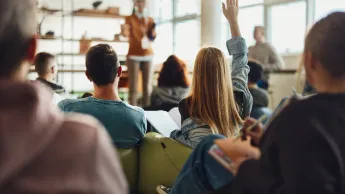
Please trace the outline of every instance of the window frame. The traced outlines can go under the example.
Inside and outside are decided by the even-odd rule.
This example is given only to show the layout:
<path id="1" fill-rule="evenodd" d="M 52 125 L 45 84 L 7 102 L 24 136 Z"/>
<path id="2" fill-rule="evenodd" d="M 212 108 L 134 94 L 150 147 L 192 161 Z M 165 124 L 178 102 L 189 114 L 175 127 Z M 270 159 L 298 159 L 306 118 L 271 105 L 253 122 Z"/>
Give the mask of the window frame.
<path id="1" fill-rule="evenodd" d="M 305 24 L 307 29 L 315 23 L 316 17 L 315 19 L 316 0 L 265 0 L 261 3 L 257 3 L 249 5 L 241 6 L 240 9 L 248 8 L 258 6 L 264 6 L 264 20 L 263 24 L 266 30 L 266 37 L 268 41 L 272 41 L 272 33 L 271 16 L 270 18 L 272 7 L 278 5 L 282 5 L 297 2 L 302 1 L 306 2 L 306 9 L 305 13 L 306 15 L 306 20 Z M 190 20 L 200 20 L 201 16 L 200 14 L 190 14 L 183 16 L 177 16 L 177 0 L 170 0 L 172 3 L 172 19 L 166 20 L 161 20 L 156 17 L 158 25 L 164 23 L 172 23 L 173 29 L 173 38 L 172 42 L 173 48 L 174 54 L 176 50 L 176 25 L 180 22 L 184 22 Z M 289 55 L 295 55 L 298 53 L 279 53 L 284 56 Z M 230 39 L 230 34 L 228 34 L 228 35 Z M 163 1 L 159 0 L 157 1 Z"/>

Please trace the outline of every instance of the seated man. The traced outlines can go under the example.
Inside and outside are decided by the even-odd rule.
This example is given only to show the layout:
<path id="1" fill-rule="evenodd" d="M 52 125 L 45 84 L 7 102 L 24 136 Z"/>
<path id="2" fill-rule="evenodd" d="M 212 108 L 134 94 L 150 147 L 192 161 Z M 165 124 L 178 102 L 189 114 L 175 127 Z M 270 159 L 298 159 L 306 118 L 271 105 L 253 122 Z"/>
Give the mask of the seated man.
<path id="1" fill-rule="evenodd" d="M 69 99 L 59 102 L 59 108 L 65 112 L 77 112 L 91 115 L 101 121 L 111 136 L 114 144 L 119 148 L 130 148 L 136 146 L 146 132 L 146 119 L 143 109 L 129 105 L 125 102 L 122 102 L 118 94 L 118 85 L 120 77 L 122 73 L 122 68 L 119 63 L 117 55 L 111 46 L 104 44 L 100 44 L 91 48 L 86 55 L 86 76 L 94 84 L 94 92 L 93 96 L 82 99 Z"/>
<path id="2" fill-rule="evenodd" d="M 54 55 L 44 52 L 42 52 L 37 54 L 34 61 L 35 69 L 38 74 L 37 82 L 38 81 L 39 81 L 44 84 L 50 88 L 56 93 L 61 94 L 61 93 L 65 93 L 65 91 L 64 87 L 57 84 L 52 81 L 56 78 L 57 72 L 57 67 Z"/>
<path id="3" fill-rule="evenodd" d="M 248 75 L 248 87 L 251 94 L 253 98 L 253 107 L 250 116 L 254 118 L 259 119 L 262 115 L 266 115 L 268 117 L 272 114 L 271 110 L 267 108 L 269 104 L 269 97 L 268 93 L 264 90 L 258 87 L 258 83 L 262 78 L 263 73 L 263 69 L 261 65 L 254 61 L 250 61 L 249 60 L 248 65 L 250 68 L 250 72 Z M 264 123 L 268 120 L 266 119 L 265 119 Z"/>

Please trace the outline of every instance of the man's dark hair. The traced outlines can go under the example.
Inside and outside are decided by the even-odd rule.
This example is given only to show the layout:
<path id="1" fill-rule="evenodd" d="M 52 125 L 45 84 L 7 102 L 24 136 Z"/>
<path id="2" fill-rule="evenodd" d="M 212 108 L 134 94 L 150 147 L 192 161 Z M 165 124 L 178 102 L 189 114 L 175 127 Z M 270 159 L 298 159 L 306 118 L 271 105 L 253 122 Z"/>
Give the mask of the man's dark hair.
<path id="1" fill-rule="evenodd" d="M 87 72 L 90 77 L 94 83 L 98 86 L 106 85 L 114 83 L 117 73 L 118 67 L 120 66 L 117 55 L 113 48 L 110 45 L 106 44 L 99 44 L 95 46 L 90 48 L 86 56 L 86 66 Z"/>
<path id="2" fill-rule="evenodd" d="M 55 56 L 49 53 L 45 52 L 40 52 L 42 53 L 38 53 L 35 57 L 34 63 L 36 72 L 37 72 L 39 76 L 43 76 L 48 73 L 51 67 L 49 65 L 49 60 L 55 58 Z"/>
<path id="3" fill-rule="evenodd" d="M 30 42 L 37 29 L 37 12 L 36 1 L 32 0 L 1 0 L 0 3 L 0 70 L 0 77 L 8 77 L 18 70 L 20 66 L 22 61 L 26 55 L 30 45 Z"/>
<path id="4" fill-rule="evenodd" d="M 261 65 L 253 61 L 249 61 L 248 64 L 249 68 L 250 66 L 250 71 L 248 75 L 249 82 L 254 83 L 256 83 L 262 79 L 263 69 Z"/>
<path id="5" fill-rule="evenodd" d="M 309 53 L 312 55 L 313 59 L 320 63 L 331 76 L 335 78 L 341 78 L 345 76 L 345 58 L 344 54 L 345 46 L 345 12 L 334 12 L 323 18 L 317 22 L 315 24 L 310 30 L 305 40 L 305 46 L 304 57 Z"/>

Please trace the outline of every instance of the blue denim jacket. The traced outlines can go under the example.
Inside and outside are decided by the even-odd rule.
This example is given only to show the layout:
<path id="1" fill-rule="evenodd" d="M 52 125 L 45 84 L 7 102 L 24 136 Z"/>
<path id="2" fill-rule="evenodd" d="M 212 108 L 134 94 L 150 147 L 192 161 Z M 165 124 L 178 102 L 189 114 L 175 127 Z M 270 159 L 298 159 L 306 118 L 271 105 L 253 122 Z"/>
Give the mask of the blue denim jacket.
<path id="1" fill-rule="evenodd" d="M 248 65 L 247 46 L 244 38 L 240 37 L 234 37 L 227 41 L 227 46 L 229 54 L 233 55 L 232 66 L 232 74 L 231 72 L 234 94 L 235 92 L 236 101 L 239 107 L 239 113 L 243 119 L 247 117 L 250 113 L 252 108 L 253 100 L 250 92 L 247 85 L 248 83 L 248 74 L 250 70 Z M 199 122 L 192 118 L 189 118 L 182 122 L 181 130 L 176 130 L 171 133 L 170 137 L 182 143 L 183 144 L 192 148 L 195 148 L 198 144 L 204 137 L 209 135 L 213 133 L 209 126 L 203 123 Z M 238 131 L 233 135 L 237 137 Z"/>

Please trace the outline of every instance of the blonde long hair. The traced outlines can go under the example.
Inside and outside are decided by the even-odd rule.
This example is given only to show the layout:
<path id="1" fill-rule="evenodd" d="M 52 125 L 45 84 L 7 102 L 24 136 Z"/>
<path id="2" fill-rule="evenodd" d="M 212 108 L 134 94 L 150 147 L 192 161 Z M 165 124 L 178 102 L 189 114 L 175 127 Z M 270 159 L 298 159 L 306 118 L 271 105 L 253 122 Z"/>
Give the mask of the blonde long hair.
<path id="1" fill-rule="evenodd" d="M 190 104 L 189 109 L 190 117 L 206 124 L 210 127 L 213 133 L 217 134 L 221 134 L 227 137 L 230 137 L 234 135 L 235 131 L 243 122 L 238 112 L 233 91 L 232 83 L 231 79 L 230 68 L 226 61 L 224 54 L 219 49 L 211 47 L 200 49 L 195 61 L 192 86 L 190 96 L 189 94 Z"/>

